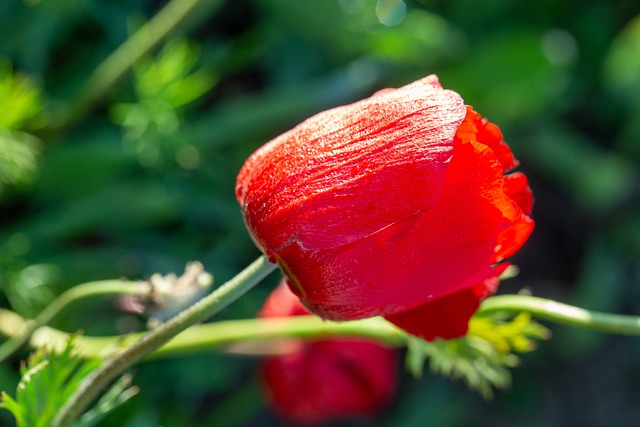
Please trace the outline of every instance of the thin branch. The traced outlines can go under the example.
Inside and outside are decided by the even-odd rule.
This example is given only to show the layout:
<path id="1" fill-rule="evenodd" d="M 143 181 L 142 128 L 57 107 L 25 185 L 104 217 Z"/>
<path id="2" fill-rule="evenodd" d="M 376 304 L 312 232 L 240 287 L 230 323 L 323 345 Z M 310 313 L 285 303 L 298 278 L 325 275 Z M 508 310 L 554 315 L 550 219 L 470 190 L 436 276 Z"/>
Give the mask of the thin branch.
<path id="1" fill-rule="evenodd" d="M 256 355 L 260 355 L 259 349 L 265 349 L 265 355 L 270 354 L 270 347 L 267 342 L 282 339 L 292 339 L 313 340 L 332 337 L 355 337 L 372 339 L 393 347 L 403 346 L 405 342 L 405 333 L 380 317 L 346 322 L 336 322 L 326 321 L 313 315 L 282 318 L 259 318 L 225 321 L 196 325 L 184 331 L 160 348 L 143 359 L 148 360 L 196 354 L 207 352 L 231 345 L 250 342 L 255 344 Z M 103 358 L 107 355 L 121 351 L 141 338 L 144 333 L 137 333 L 124 336 L 108 336 L 100 337 L 79 335 L 75 337 L 74 348 L 78 355 L 85 358 Z M 34 348 L 47 347 L 55 351 L 63 351 L 71 334 L 47 327 L 41 327 L 34 333 L 29 344 Z M 13 328 L 22 326 L 26 321 L 13 312 L 0 309 L 0 334 L 11 334 Z"/>
<path id="2" fill-rule="evenodd" d="M 498 312 L 505 312 L 514 313 L 527 312 L 537 318 L 546 320 L 556 323 L 579 327 L 602 332 L 627 335 L 640 335 L 640 317 L 636 316 L 614 314 L 591 311 L 577 307 L 542 298 L 520 295 L 503 295 L 489 298 L 481 304 L 478 314 L 488 314 Z"/>
<path id="3" fill-rule="evenodd" d="M 163 346 L 179 333 L 199 322 L 204 320 L 220 311 L 240 297 L 276 269 L 276 265 L 269 263 L 265 257 L 261 256 L 236 276 L 224 284 L 213 292 L 171 319 L 152 330 L 122 352 L 115 355 L 86 377 L 58 413 L 53 422 L 53 427 L 67 427 L 76 419 L 110 382 L 144 357 Z"/>
<path id="4" fill-rule="evenodd" d="M 48 324 L 75 304 L 85 299 L 99 296 L 120 295 L 130 295 L 144 297 L 148 295 L 150 291 L 150 286 L 145 282 L 135 282 L 119 280 L 107 280 L 86 283 L 71 288 L 59 296 L 52 302 L 34 319 L 30 321 L 26 321 L 21 327 L 14 329 L 17 333 L 0 346 L 0 363 L 14 353 L 22 346 L 27 343 L 36 329 Z"/>

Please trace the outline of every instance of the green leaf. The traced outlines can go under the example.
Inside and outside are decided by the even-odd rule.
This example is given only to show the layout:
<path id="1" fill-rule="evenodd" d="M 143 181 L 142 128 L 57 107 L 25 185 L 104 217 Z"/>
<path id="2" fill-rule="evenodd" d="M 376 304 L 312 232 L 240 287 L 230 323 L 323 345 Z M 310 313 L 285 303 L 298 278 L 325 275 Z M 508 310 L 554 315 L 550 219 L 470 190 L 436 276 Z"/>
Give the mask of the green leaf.
<path id="1" fill-rule="evenodd" d="M 627 23 L 614 40 L 607 58 L 606 57 L 604 72 L 605 81 L 608 85 L 610 89 L 624 99 L 637 104 L 640 90 L 640 16 L 636 16 Z"/>
<path id="2" fill-rule="evenodd" d="M 0 196 L 4 191 L 5 187 L 18 186 L 22 186 L 30 184 L 33 180 L 37 171 L 37 162 L 40 152 L 40 141 L 32 135 L 23 132 L 3 130 L 0 127 Z"/>
<path id="3" fill-rule="evenodd" d="M 511 318 L 499 314 L 492 316 L 477 316 L 471 319 L 467 336 L 453 340 L 437 340 L 430 342 L 411 336 L 407 336 L 407 351 L 406 367 L 416 377 L 420 377 L 425 361 L 429 362 L 430 371 L 455 380 L 463 380 L 470 389 L 478 392 L 486 399 L 492 398 L 494 389 L 503 389 L 509 386 L 511 382 L 510 368 L 517 366 L 520 360 L 513 352 L 528 352 L 534 350 L 536 341 L 549 338 L 550 334 L 545 327 L 533 321 L 529 314 L 523 313 Z"/>
<path id="4" fill-rule="evenodd" d="M 131 375 L 124 375 L 109 389 L 93 408 L 84 414 L 74 425 L 74 427 L 91 427 L 96 425 L 110 412 L 137 394 L 139 390 L 137 387 L 131 387 Z"/>
<path id="5" fill-rule="evenodd" d="M 500 351 L 505 354 L 513 352 L 518 352 L 523 353 L 533 351 L 536 347 L 536 341 L 549 339 L 552 333 L 544 326 L 533 321 L 529 313 L 521 313 L 513 317 L 501 314 L 497 314 L 492 316 L 475 316 L 470 320 L 469 329 L 467 336 L 473 336 L 484 340 L 492 344 Z"/>
<path id="6" fill-rule="evenodd" d="M 33 123 L 33 119 L 40 114 L 43 107 L 40 90 L 31 78 L 17 73 L 13 72 L 11 64 L 5 60 L 0 60 L 0 129 L 5 129 L 20 130 Z"/>
<path id="7" fill-rule="evenodd" d="M 148 99 L 163 100 L 174 108 L 179 107 L 193 101 L 208 92 L 217 81 L 216 75 L 209 70 L 205 68 L 193 72 L 198 62 L 200 55 L 199 47 L 182 39 L 174 39 L 165 46 L 155 59 L 147 58 L 134 66 L 136 91 L 140 100 Z"/>
<path id="8" fill-rule="evenodd" d="M 169 42 L 155 58 L 145 58 L 134 65 L 134 81 L 137 103 L 116 103 L 111 108 L 111 119 L 122 127 L 125 147 L 130 153 L 135 154 L 142 165 L 153 170 L 161 170 L 171 157 L 171 163 L 175 163 L 187 169 L 197 166 L 198 161 L 185 159 L 181 150 L 188 146 L 187 130 L 182 125 L 182 111 L 185 105 L 191 103 L 205 94 L 214 86 L 218 79 L 217 75 L 208 67 L 203 67 L 194 71 L 199 60 L 200 52 L 196 45 L 180 39 L 176 39 Z M 197 152 L 196 159 L 200 156 Z"/>
<path id="9" fill-rule="evenodd" d="M 73 346 L 74 336 L 68 342 L 66 347 L 61 353 L 50 353 L 43 349 L 37 351 L 21 364 L 20 372 L 22 377 L 17 386 L 15 399 L 11 397 L 6 393 L 2 393 L 0 407 L 7 409 L 14 415 L 17 427 L 46 427 L 50 425 L 57 412 L 69 398 L 86 376 L 100 364 L 100 360 L 85 360 L 75 355 Z M 108 391 L 98 403 L 79 420 L 75 427 L 86 427 L 93 426 L 109 412 L 137 393 L 137 388 L 130 386 L 130 378 L 124 376 Z"/>
<path id="10" fill-rule="evenodd" d="M 419 338 L 407 335 L 407 349 L 408 349 L 405 363 L 407 370 L 416 378 L 421 378 L 423 371 L 423 366 L 427 359 L 427 353 L 425 350 L 425 345 L 429 345 L 429 343 Z"/>
<path id="11" fill-rule="evenodd" d="M 19 260 L 7 253 L 7 246 L 0 248 L 3 258 L 0 264 L 2 271 L 0 275 L 0 289 L 9 301 L 13 310 L 26 317 L 33 318 L 55 298 L 55 287 L 59 273 L 58 267 L 51 264 L 37 264 L 26 266 Z M 27 239 L 27 244 L 31 244 Z"/>

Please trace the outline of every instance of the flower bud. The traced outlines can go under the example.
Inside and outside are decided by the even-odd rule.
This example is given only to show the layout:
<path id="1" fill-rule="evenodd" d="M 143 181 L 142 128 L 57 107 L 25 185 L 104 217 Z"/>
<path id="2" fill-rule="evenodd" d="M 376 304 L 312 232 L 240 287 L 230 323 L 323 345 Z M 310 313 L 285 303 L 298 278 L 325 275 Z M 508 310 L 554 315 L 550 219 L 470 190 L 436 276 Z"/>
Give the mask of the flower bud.
<path id="1" fill-rule="evenodd" d="M 348 338 L 350 339 L 326 339 L 309 342 L 303 342 L 290 353 L 266 359 L 261 370 L 262 382 L 269 401 L 279 415 L 296 425 L 322 423 L 339 419 L 371 415 L 383 408 L 393 397 L 396 387 L 396 373 L 395 352 L 369 340 Z M 284 317 L 309 314 L 295 295 L 291 293 L 283 281 L 267 300 L 261 312 L 262 317 Z"/>
<path id="2" fill-rule="evenodd" d="M 494 291 L 495 265 L 521 248 L 534 227 L 530 215 L 533 198 L 524 174 L 504 175 L 518 164 L 497 126 L 483 119 L 454 92 L 442 88 L 436 76 L 430 76 L 398 89 L 383 90 L 368 99 L 317 114 L 263 146 L 248 158 L 237 178 L 236 193 L 248 228 L 258 247 L 285 272 L 290 288 L 312 312 L 330 320 L 349 320 L 381 315 L 415 335 L 428 339 L 457 337 L 466 333 L 468 321 L 482 299 Z"/>

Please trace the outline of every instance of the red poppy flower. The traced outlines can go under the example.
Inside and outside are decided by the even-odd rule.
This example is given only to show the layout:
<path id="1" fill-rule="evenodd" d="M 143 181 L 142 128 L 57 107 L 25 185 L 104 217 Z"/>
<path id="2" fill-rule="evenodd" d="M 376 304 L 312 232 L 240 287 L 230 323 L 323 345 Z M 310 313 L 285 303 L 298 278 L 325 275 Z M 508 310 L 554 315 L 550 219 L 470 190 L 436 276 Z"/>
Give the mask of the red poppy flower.
<path id="1" fill-rule="evenodd" d="M 326 339 L 300 344 L 294 352 L 266 359 L 261 370 L 262 381 L 270 403 L 279 414 L 296 425 L 322 423 L 339 419 L 373 414 L 378 411 L 392 399 L 396 388 L 395 351 L 383 347 L 376 343 L 364 340 L 344 339 Z M 283 282 L 268 298 L 260 314 L 263 317 L 286 317 L 309 313 Z"/>
<path id="2" fill-rule="evenodd" d="M 503 175 L 518 164 L 497 127 L 483 119 L 454 92 L 443 89 L 434 75 L 398 89 L 382 91 L 368 99 L 318 114 L 263 146 L 248 159 L 238 175 L 236 191 L 249 231 L 260 249 L 286 273 L 292 290 L 312 312 L 331 320 L 347 320 L 380 315 L 410 332 L 426 339 L 457 337 L 465 333 L 469 318 L 483 298 L 495 288 L 485 284 L 496 276 L 495 265 L 518 250 L 532 232 L 533 222 L 529 216 L 533 198 L 524 174 Z"/>

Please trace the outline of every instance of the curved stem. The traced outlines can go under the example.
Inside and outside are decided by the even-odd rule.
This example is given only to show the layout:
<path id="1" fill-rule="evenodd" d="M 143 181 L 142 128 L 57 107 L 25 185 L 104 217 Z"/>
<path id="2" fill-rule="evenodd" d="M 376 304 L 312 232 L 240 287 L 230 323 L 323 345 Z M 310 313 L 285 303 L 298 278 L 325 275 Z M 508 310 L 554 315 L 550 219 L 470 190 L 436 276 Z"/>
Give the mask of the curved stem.
<path id="1" fill-rule="evenodd" d="M 636 316 L 614 314 L 591 311 L 573 306 L 542 298 L 522 295 L 503 295 L 489 298 L 482 303 L 477 314 L 489 314 L 497 312 L 508 312 L 512 313 L 527 312 L 537 318 L 546 320 L 556 323 L 585 328 L 602 332 L 629 335 L 640 335 L 640 317 Z"/>
<path id="2" fill-rule="evenodd" d="M 208 351 L 221 346 L 249 341 L 288 338 L 313 339 L 338 336 L 356 336 L 374 339 L 391 346 L 403 346 L 405 333 L 381 318 L 373 318 L 347 322 L 328 322 L 314 316 L 297 316 L 283 319 L 250 319 L 219 322 L 194 326 L 175 337 L 166 344 L 147 356 L 146 359 L 169 357 Z M 489 298 L 484 301 L 476 315 L 486 315 L 498 312 L 514 313 L 527 312 L 537 318 L 568 325 L 604 332 L 632 335 L 640 335 L 640 317 L 594 312 L 546 299 L 528 296 L 506 295 Z M 127 337 L 93 337 L 81 336 L 77 338 L 76 345 L 80 354 L 87 358 L 101 357 L 111 349 L 125 347 L 142 336 L 142 334 L 134 334 Z M 49 345 L 56 349 L 65 347 L 69 335 L 51 328 L 40 328 L 33 336 L 30 344 L 34 347 Z M 8 335 L 22 326 L 25 322 L 21 317 L 12 312 L 0 310 L 0 333 Z"/>
<path id="3" fill-rule="evenodd" d="M 53 422 L 53 427 L 65 427 L 71 424 L 111 381 L 145 356 L 163 346 L 175 336 L 189 327 L 217 313 L 244 294 L 277 268 L 275 264 L 270 264 L 263 255 L 251 264 L 235 277 L 198 302 L 166 322 L 146 334 L 132 345 L 122 352 L 115 355 L 86 377 L 58 413 Z"/>
<path id="4" fill-rule="evenodd" d="M 80 119 L 106 95 L 112 86 L 116 84 L 131 68 L 136 62 L 155 47 L 178 27 L 190 19 L 202 13 L 200 9 L 206 5 L 213 7 L 222 4 L 222 0 L 171 0 L 167 5 L 99 65 L 72 101 L 67 113 L 55 126 L 59 128 L 65 128 L 71 126 Z"/>
<path id="5" fill-rule="evenodd" d="M 249 342 L 258 342 L 263 348 L 266 341 L 290 338 L 308 340 L 332 337 L 354 337 L 369 338 L 393 347 L 403 346 L 406 340 L 404 332 L 380 317 L 346 322 L 337 322 L 325 321 L 313 315 L 282 318 L 273 318 L 232 320 L 196 325 L 179 334 L 160 348 L 143 359 L 148 360 L 187 355 L 210 351 L 223 346 Z M 142 337 L 142 332 L 125 336 L 96 337 L 79 335 L 75 338 L 74 348 L 82 358 L 101 358 L 109 352 L 113 353 L 128 346 Z M 37 348 L 46 346 L 54 351 L 63 351 L 67 344 L 70 334 L 48 327 L 42 327 L 31 337 L 30 346 Z M 25 322 L 21 317 L 12 312 L 0 309 L 0 334 L 11 333 L 11 326 L 19 326 Z"/>
<path id="6" fill-rule="evenodd" d="M 347 337 L 368 338 L 379 342 L 391 347 L 400 347 L 406 344 L 406 333 L 381 317 L 370 318 L 343 322 L 326 321 L 314 315 L 279 318 L 260 318 L 211 323 L 189 330 L 149 356 L 150 359 L 167 357 L 206 351 L 216 347 L 244 343 L 256 343 L 258 351 L 262 348 L 269 349 L 263 345 L 267 340 L 290 339 L 314 340 L 326 338 Z"/>
<path id="7" fill-rule="evenodd" d="M 125 295 L 143 296 L 148 295 L 150 290 L 149 285 L 145 282 L 134 282 L 119 280 L 106 280 L 86 283 L 69 289 L 55 299 L 34 319 L 23 324 L 18 333 L 5 342 L 0 347 L 0 363 L 9 357 L 28 341 L 35 330 L 49 323 L 78 301 L 97 296 L 120 295 L 127 294 Z"/>

